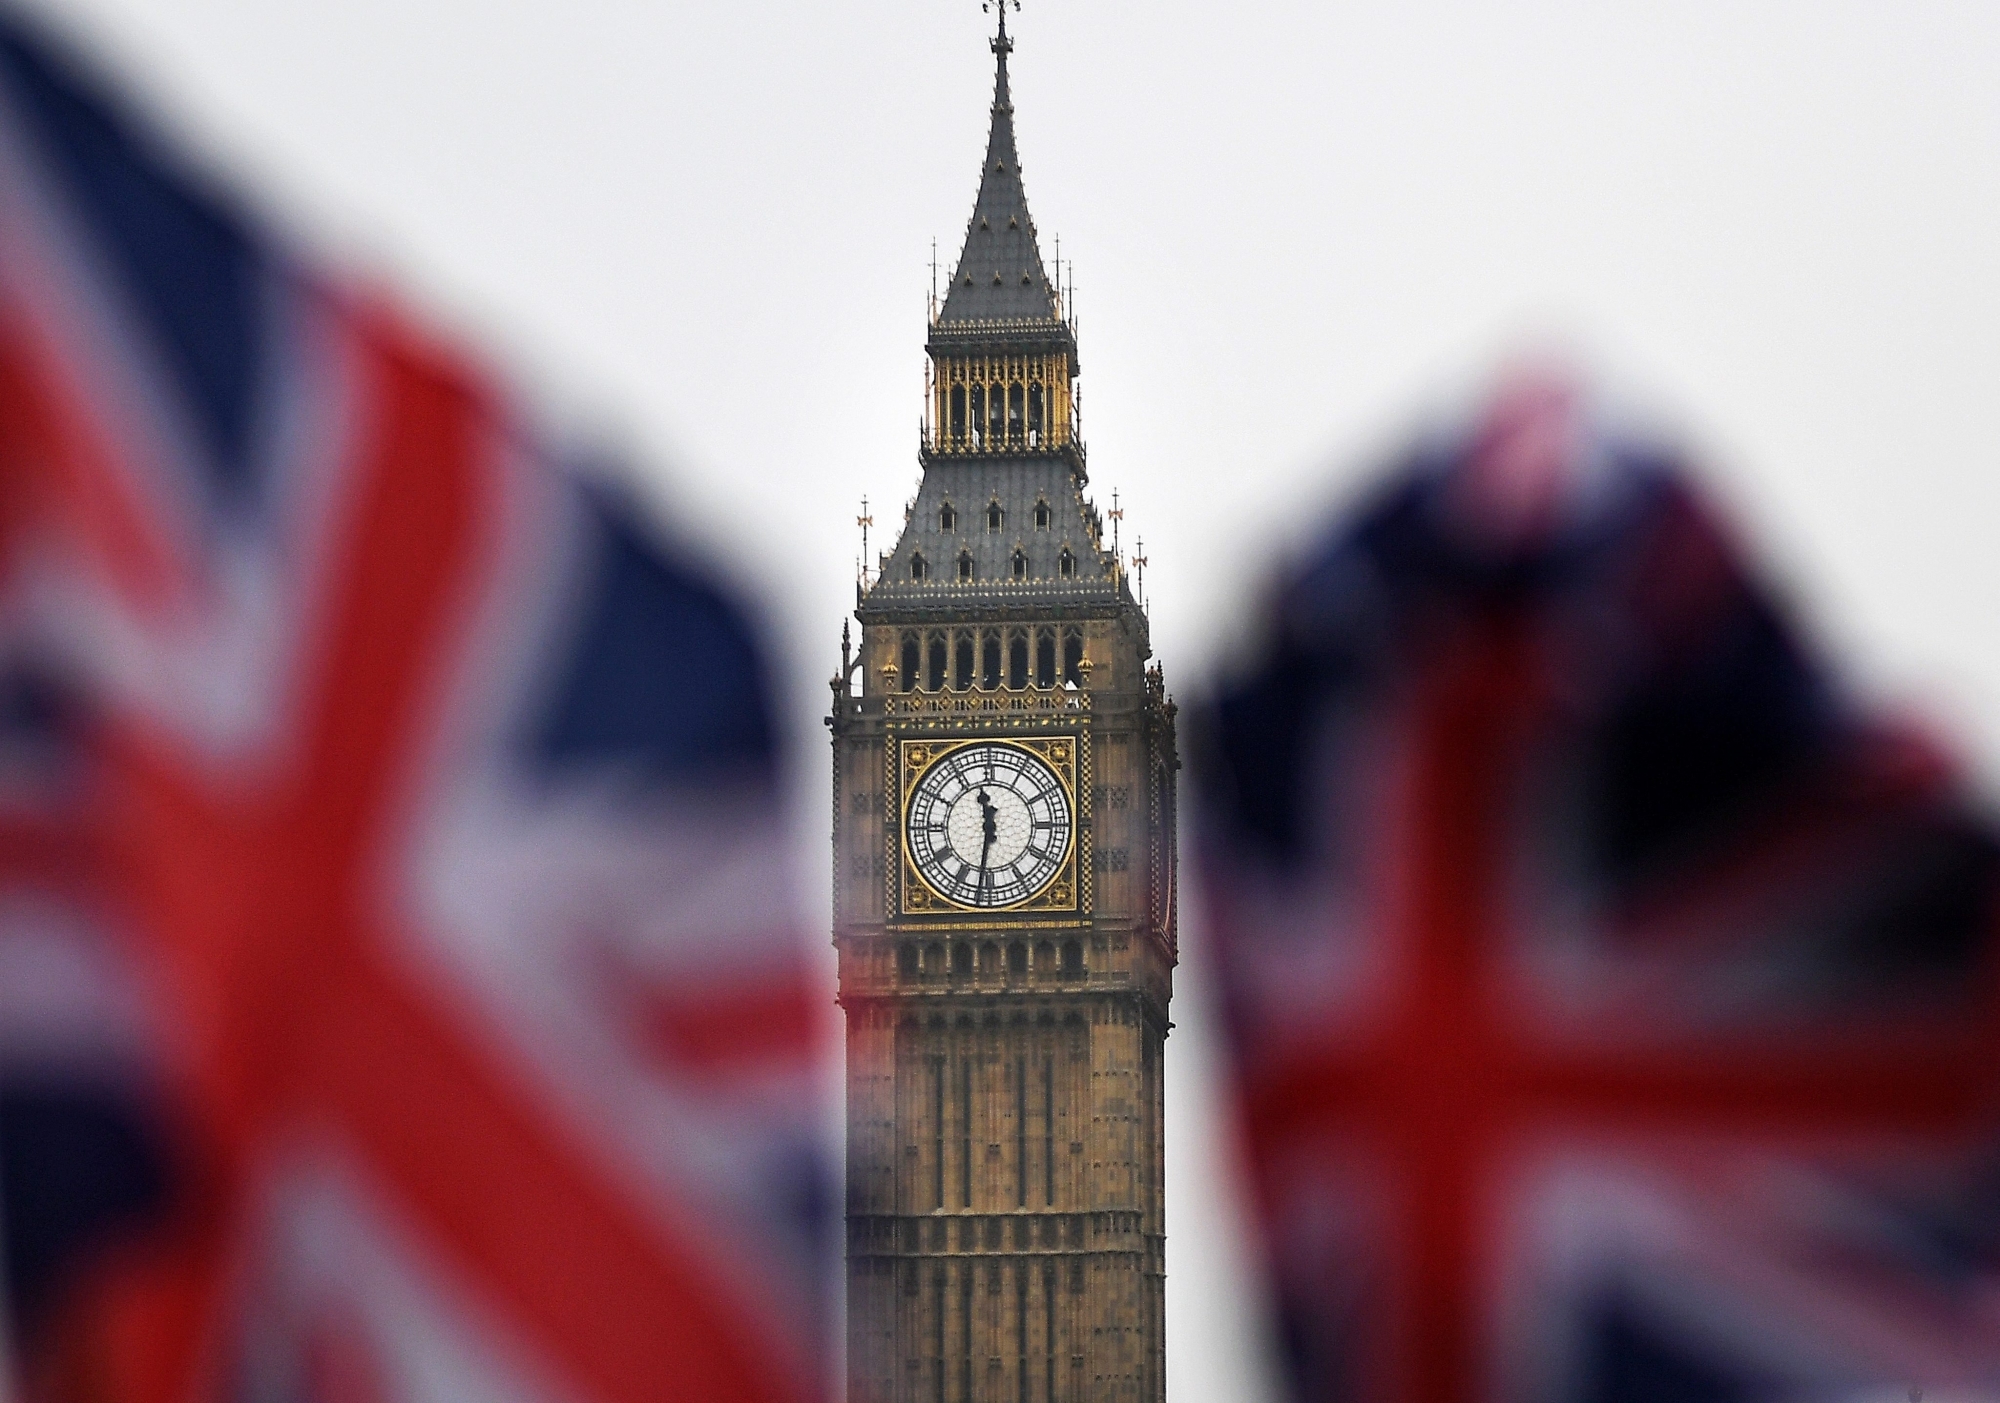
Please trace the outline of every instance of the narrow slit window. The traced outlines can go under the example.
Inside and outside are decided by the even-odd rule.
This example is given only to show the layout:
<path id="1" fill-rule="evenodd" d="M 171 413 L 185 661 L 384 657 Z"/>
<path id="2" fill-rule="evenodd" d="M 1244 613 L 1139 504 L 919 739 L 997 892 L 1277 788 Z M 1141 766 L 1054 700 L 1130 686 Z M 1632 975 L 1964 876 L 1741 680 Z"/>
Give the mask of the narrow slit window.
<path id="1" fill-rule="evenodd" d="M 1024 387 L 1016 382 L 1008 388 L 1008 434 L 1010 442 L 1019 444 L 1022 440 L 1024 431 Z"/>
<path id="2" fill-rule="evenodd" d="M 972 1069 L 969 1059 L 959 1064 L 960 1175 L 960 1195 L 962 1206 L 969 1208 L 973 1206 L 972 1189 L 973 1140 L 972 1085 Z"/>
<path id="3" fill-rule="evenodd" d="M 1032 1403 L 1031 1375 L 1029 1371 L 1029 1305 L 1028 1262 L 1023 1260 L 1015 1263 L 1015 1318 L 1017 1390 L 1018 1403 Z"/>
<path id="4" fill-rule="evenodd" d="M 904 636 L 902 648 L 901 677 L 900 679 L 902 691 L 914 691 L 919 685 L 921 669 L 921 653 L 920 644 L 915 634 Z"/>
<path id="5" fill-rule="evenodd" d="M 1006 421 L 1006 392 L 1004 386 L 996 383 L 989 386 L 989 429 L 992 439 L 997 443 L 1004 436 Z"/>
<path id="6" fill-rule="evenodd" d="M 1082 687 L 1081 666 L 1083 655 L 1083 641 L 1081 635 L 1074 631 L 1067 631 L 1064 638 L 1063 649 L 1063 680 L 1067 685 Z"/>
<path id="7" fill-rule="evenodd" d="M 1053 1059 L 1043 1062 L 1043 1144 L 1044 1198 L 1045 1206 L 1053 1207 L 1055 1199 L 1055 1163 L 1054 1150 L 1056 1114 L 1055 1107 L 1055 1080 Z"/>
<path id="8" fill-rule="evenodd" d="M 1036 656 L 1036 686 L 1051 688 L 1056 685 L 1056 646 L 1054 637 L 1048 631 L 1042 631 L 1037 639 Z"/>
<path id="9" fill-rule="evenodd" d="M 1025 635 L 1016 632 L 1009 641 L 1009 687 L 1018 689 L 1027 687 L 1029 676 L 1029 646 Z"/>
<path id="10" fill-rule="evenodd" d="M 1016 1183 L 1017 1187 L 1016 1206 L 1025 1209 L 1028 1199 L 1027 1185 L 1028 1165 L 1027 1132 L 1029 1094 L 1027 1062 L 1026 1057 L 1017 1057 L 1015 1070 L 1016 1092 L 1015 1116 L 1016 1128 Z"/>
<path id="11" fill-rule="evenodd" d="M 1001 644 L 998 635 L 989 633 L 985 637 L 982 644 L 982 686 L 989 690 L 996 689 L 1000 686 L 1002 677 Z"/>
<path id="12" fill-rule="evenodd" d="M 1030 446 L 1038 446 L 1044 428 L 1044 398 L 1042 385 L 1037 383 L 1030 386 L 1028 392 L 1028 412 L 1027 416 L 1028 438 Z"/>
<path id="13" fill-rule="evenodd" d="M 960 1266 L 960 1287 L 959 1396 L 962 1400 L 973 1400 L 973 1313 L 974 1265 L 969 1261 Z"/>
<path id="14" fill-rule="evenodd" d="M 945 1345 L 947 1276 L 944 1267 L 935 1269 L 933 1280 L 934 1292 L 934 1342 L 935 1346 L 934 1403 L 946 1403 L 947 1394 Z M 940 1207 L 942 1207 L 942 1194 L 940 1189 Z"/>
<path id="15" fill-rule="evenodd" d="M 1058 1350 L 1057 1337 L 1056 1268 L 1053 1262 L 1043 1261 L 1043 1278 L 1045 1390 L 1044 1396 L 1048 1403 L 1056 1403 L 1056 1367 Z"/>
<path id="16" fill-rule="evenodd" d="M 983 446 L 986 419 L 985 412 L 985 397 L 983 388 L 977 385 L 970 387 L 970 441 L 974 448 Z"/>
<path id="17" fill-rule="evenodd" d="M 944 1174 L 946 1079 L 945 1059 L 934 1056 L 931 1061 L 933 1099 L 932 1150 L 933 1202 L 938 1209 L 945 1209 L 944 1188 Z"/>
<path id="18" fill-rule="evenodd" d="M 926 689 L 933 692 L 942 691 L 945 685 L 947 665 L 947 649 L 945 641 L 942 636 L 934 636 L 929 640 Z"/>
<path id="19" fill-rule="evenodd" d="M 964 385 L 956 385 L 951 388 L 949 413 L 950 435 L 954 440 L 963 441 L 966 431 L 966 393 Z"/>
<path id="20" fill-rule="evenodd" d="M 974 673 L 974 642 L 970 635 L 962 635 L 956 640 L 954 666 L 954 687 L 958 690 L 965 690 L 971 687 Z"/>

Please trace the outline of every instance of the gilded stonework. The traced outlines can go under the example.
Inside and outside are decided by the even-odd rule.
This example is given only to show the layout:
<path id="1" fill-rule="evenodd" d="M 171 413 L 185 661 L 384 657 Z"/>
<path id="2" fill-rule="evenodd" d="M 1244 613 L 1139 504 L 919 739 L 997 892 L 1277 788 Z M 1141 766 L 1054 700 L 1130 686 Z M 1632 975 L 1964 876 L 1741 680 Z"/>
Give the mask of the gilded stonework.
<path id="1" fill-rule="evenodd" d="M 899 821 L 893 831 L 901 872 L 902 914 L 912 916 L 931 916 L 979 911 L 984 909 L 955 900 L 929 883 L 912 859 L 906 839 L 911 799 L 923 777 L 949 754 L 996 738 L 1039 757 L 1055 775 L 1079 831 L 1089 814 L 1087 792 L 1080 796 L 1076 778 L 1078 743 L 1074 736 L 1042 737 L 974 734 L 943 741 L 901 741 L 895 749 L 899 759 L 896 791 L 900 797 Z M 1052 878 L 1029 897 L 1002 908 L 1010 912 L 1054 912 L 1079 910 L 1078 860 L 1081 836 L 1075 832 L 1065 837 L 1066 850 Z"/>
<path id="2" fill-rule="evenodd" d="M 1164 1048 L 1175 963 L 1176 777 L 1174 710 L 1116 545 L 1119 516 L 1094 505 L 1075 417 L 1076 342 L 1059 289 L 1040 259 L 1016 158 L 1002 33 L 988 152 L 963 254 L 932 320 L 922 478 L 893 546 L 870 564 L 832 691 L 834 930 L 846 1031 L 846 1272 L 850 1403 L 1163 1403 L 1165 1391 Z"/>

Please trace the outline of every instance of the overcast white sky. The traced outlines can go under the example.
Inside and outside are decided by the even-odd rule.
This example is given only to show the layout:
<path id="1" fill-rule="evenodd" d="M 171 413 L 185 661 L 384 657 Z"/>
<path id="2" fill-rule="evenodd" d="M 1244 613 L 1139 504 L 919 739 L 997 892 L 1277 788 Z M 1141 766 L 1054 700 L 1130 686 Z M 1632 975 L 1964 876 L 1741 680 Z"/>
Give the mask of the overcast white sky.
<path id="1" fill-rule="evenodd" d="M 1684 0 L 1668 5 L 1392 1 L 1249 6 L 1033 0 L 1015 22 L 1014 89 L 1024 171 L 1039 228 L 1075 266 L 1094 490 L 1119 489 L 1149 556 L 1156 645 L 1181 688 L 1200 676 L 1276 550 L 1309 528 L 1426 406 L 1451 399 L 1524 338 L 1579 346 L 1622 394 L 1685 435 L 1867 687 L 1935 712 L 2000 774 L 2000 633 L 1992 621 L 2000 476 L 2000 5 Z M 860 496 L 890 525 L 913 488 L 930 238 L 951 258 L 972 202 L 991 93 L 987 19 L 972 0 L 667 5 L 651 0 L 346 0 L 335 6 L 233 0 L 41 0 L 85 32 L 284 220 L 335 259 L 393 284 L 482 343 L 565 422 L 610 435 L 680 519 L 743 569 L 791 646 L 808 892 L 825 891 L 823 700 L 851 587 Z M 1213 1130 L 1203 989 L 1187 969 L 1170 1046 L 1170 1381 L 1183 1400 L 1258 1397 Z"/>

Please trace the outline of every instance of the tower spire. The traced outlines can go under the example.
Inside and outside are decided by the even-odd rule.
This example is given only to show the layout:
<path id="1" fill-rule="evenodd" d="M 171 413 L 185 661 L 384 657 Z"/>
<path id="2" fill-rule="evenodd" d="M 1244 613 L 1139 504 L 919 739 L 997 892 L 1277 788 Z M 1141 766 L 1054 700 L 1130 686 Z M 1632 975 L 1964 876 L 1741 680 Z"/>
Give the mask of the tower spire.
<path id="1" fill-rule="evenodd" d="M 987 8 L 989 4 L 998 10 L 998 28 L 996 37 L 989 44 L 996 56 L 995 111 L 1005 109 L 1011 112 L 1011 105 L 1008 81 L 1007 57 L 1013 49 L 1013 42 L 1008 35 L 1005 21 L 1009 0 L 988 0 L 981 8 Z M 1019 10 L 1019 0 L 1013 0 L 1014 9 Z"/>
<path id="2" fill-rule="evenodd" d="M 937 318 L 941 324 L 980 322 L 1045 323 L 1052 327 L 1062 320 L 1053 285 L 1042 262 L 1020 172 L 1008 73 L 1008 57 L 1015 45 L 1004 24 L 1008 7 L 1018 8 L 1018 0 L 986 0 L 1000 14 L 996 31 L 989 43 L 997 62 L 989 138 L 975 206 L 958 263 Z"/>
<path id="3" fill-rule="evenodd" d="M 1019 10 L 1019 0 L 984 0 L 983 8 L 999 10 L 988 44 L 996 60 L 989 133 L 977 193 L 960 252 L 930 320 L 926 346 L 932 368 L 927 385 L 925 452 L 940 455 L 1019 453 L 1058 455 L 1067 461 L 1078 485 L 1085 480 L 1082 443 L 1078 436 L 1074 393 L 1078 370 L 1077 347 L 1058 283 L 1042 260 L 1035 226 L 1029 212 L 1017 149 L 1008 67 L 1014 44 L 1006 22 L 1008 7 Z M 967 546 L 948 542 L 951 557 L 962 566 Z M 926 567 L 929 555 L 907 563 L 913 570 Z M 1019 565 L 1014 551 L 1003 564 L 1009 572 Z M 979 572 L 960 579 L 1000 578 Z"/>

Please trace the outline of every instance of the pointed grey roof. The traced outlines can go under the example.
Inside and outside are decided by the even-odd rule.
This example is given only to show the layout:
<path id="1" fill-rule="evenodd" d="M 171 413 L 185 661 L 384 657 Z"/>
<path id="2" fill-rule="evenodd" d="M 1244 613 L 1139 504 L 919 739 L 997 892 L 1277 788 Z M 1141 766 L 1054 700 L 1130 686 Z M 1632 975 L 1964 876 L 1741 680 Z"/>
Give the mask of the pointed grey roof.
<path id="1" fill-rule="evenodd" d="M 1062 455 L 1028 453 L 995 455 L 964 463 L 937 461 L 928 466 L 893 549 L 882 556 L 879 575 L 866 592 L 866 609 L 910 616 L 926 613 L 960 614 L 969 609 L 1008 610 L 1097 603 L 1111 608 L 1131 601 L 1130 589 L 1103 539 L 1101 518 L 1084 496 L 1076 473 Z M 913 576 L 912 559 L 921 554 L 926 564 L 922 579 Z M 1046 508 L 1047 526 L 1036 526 L 1036 507 Z M 1071 574 L 1064 575 L 1060 564 L 1065 551 L 1071 556 Z M 1015 576 L 1015 555 L 1022 557 L 1021 575 Z M 951 508 L 951 527 L 945 528 L 945 508 Z M 997 526 L 989 511 L 999 507 Z M 968 562 L 961 577 L 960 557 Z"/>
<path id="2" fill-rule="evenodd" d="M 1017 154 L 1006 59 L 1013 46 L 1002 25 L 1000 35 L 991 44 L 998 60 L 991 126 L 979 191 L 959 262 L 937 320 L 940 328 L 979 323 L 1061 323 L 1061 314 L 1054 288 L 1041 260 L 1034 225 L 1030 217 Z"/>
<path id="3" fill-rule="evenodd" d="M 1086 479 L 1080 442 L 1073 438 L 1051 449 L 1012 445 L 974 452 L 924 452 L 924 476 L 893 548 L 884 554 L 860 605 L 863 622 L 957 619 L 979 614 L 1000 617 L 1082 609 L 1087 615 L 1137 610 L 1121 566 L 1105 543 L 1101 516 L 1083 494 Z M 1041 261 L 1016 156 L 1003 8 L 1000 32 L 992 44 L 997 63 L 992 122 L 980 190 L 955 279 L 929 337 L 933 355 L 1061 348 L 1075 374 L 1075 341 Z"/>

